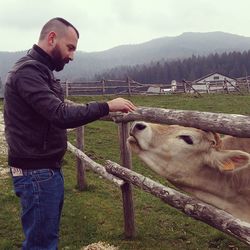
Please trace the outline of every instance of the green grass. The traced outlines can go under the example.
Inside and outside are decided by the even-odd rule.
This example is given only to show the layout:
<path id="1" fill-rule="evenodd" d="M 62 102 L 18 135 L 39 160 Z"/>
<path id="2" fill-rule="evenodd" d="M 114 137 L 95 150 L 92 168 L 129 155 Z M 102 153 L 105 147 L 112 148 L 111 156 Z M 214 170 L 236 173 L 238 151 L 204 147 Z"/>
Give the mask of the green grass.
<path id="1" fill-rule="evenodd" d="M 134 197 L 136 236 L 135 240 L 128 240 L 124 238 L 123 229 L 123 217 L 121 191 L 111 183 L 95 174 L 91 171 L 87 171 L 87 177 L 88 187 L 87 191 L 81 192 L 76 189 L 76 182 L 75 157 L 70 153 L 66 153 L 63 168 L 65 179 L 65 202 L 62 216 L 60 236 L 60 249 L 78 249 L 93 242 L 104 241 L 117 246 L 121 249 L 136 250 L 154 250 L 205 249 L 248 249 L 243 243 L 205 224 L 195 220 L 170 207 L 157 198 L 138 189 L 133 189 Z M 128 98 L 138 106 L 143 106 L 167 108 L 243 114 L 250 114 L 250 96 L 228 95 L 205 95 L 201 98 L 196 98 L 192 96 L 178 95 L 166 95 L 164 96 L 137 96 Z M 19 219 L 19 203 L 12 190 L 11 179 L 0 180 L 0 249 L 20 249 L 21 242 L 23 237 Z M 86 126 L 85 133 L 85 152 L 94 160 L 101 163 L 108 159 L 119 162 L 119 151 L 117 126 L 113 122 L 97 121 Z M 138 172 L 166 185 L 166 181 L 152 172 L 137 158 L 133 156 L 133 169 Z M 74 97 L 70 99 L 77 102 L 84 103 L 95 100 L 107 100 L 112 97 Z M 71 132 L 68 139 L 75 144 L 75 133 Z M 1 156 L 1 164 L 6 164 L 6 158 Z"/>

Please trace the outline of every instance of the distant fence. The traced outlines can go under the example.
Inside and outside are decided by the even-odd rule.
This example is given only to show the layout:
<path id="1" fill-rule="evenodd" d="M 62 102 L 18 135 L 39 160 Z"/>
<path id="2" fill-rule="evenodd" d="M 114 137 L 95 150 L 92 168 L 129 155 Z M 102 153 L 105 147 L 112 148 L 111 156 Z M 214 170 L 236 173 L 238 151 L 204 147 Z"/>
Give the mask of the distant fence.
<path id="1" fill-rule="evenodd" d="M 82 96 L 87 95 L 108 95 L 117 94 L 121 95 L 124 94 L 129 95 L 134 94 L 138 94 L 146 92 L 149 86 L 152 86 L 147 84 L 142 84 L 130 79 L 124 80 L 104 80 L 99 81 L 77 82 L 62 82 L 61 84 L 64 90 L 66 96 L 73 95 L 77 96 L 80 95 Z"/>
<path id="2" fill-rule="evenodd" d="M 82 191 L 86 186 L 85 170 L 86 166 L 121 188 L 123 201 L 124 221 L 124 230 L 126 238 L 131 238 L 135 237 L 135 227 L 134 212 L 132 190 L 132 184 L 147 192 L 152 194 L 172 206 L 192 217 L 196 219 L 204 222 L 226 233 L 239 239 L 250 246 L 250 224 L 243 222 L 224 211 L 207 204 L 195 198 L 188 196 L 168 187 L 166 187 L 146 177 L 131 170 L 132 166 L 131 154 L 127 147 L 126 142 L 129 132 L 130 122 L 140 120 L 168 124 L 176 124 L 193 127 L 216 132 L 242 137 L 250 137 L 250 120 L 249 116 L 217 113 L 175 110 L 155 108 L 138 108 L 136 112 L 125 115 L 118 113 L 112 114 L 102 120 L 114 121 L 118 124 L 121 156 L 120 156 L 122 168 L 119 164 L 111 161 L 107 161 L 105 166 L 100 165 L 92 160 L 85 154 L 82 151 L 84 143 L 83 132 L 83 127 L 77 128 L 77 148 L 68 142 L 68 150 L 74 153 L 77 157 L 77 178 L 78 186 Z"/>
<path id="3" fill-rule="evenodd" d="M 154 94 L 164 94 L 164 91 L 160 91 L 161 90 L 168 89 L 172 88 L 170 84 L 159 84 L 155 83 L 151 84 L 146 84 L 140 83 L 131 79 L 127 78 L 126 80 L 103 80 L 99 81 L 77 82 L 71 82 L 67 81 L 65 82 L 61 82 L 61 84 L 65 93 L 66 97 L 71 95 L 75 96 L 98 95 L 136 95 L 149 94 L 147 95 Z M 179 83 L 177 92 L 184 92 L 184 83 Z M 148 91 L 149 87 L 157 88 L 158 91 L 151 91 L 153 92 Z"/>
<path id="4" fill-rule="evenodd" d="M 202 93 L 226 93 L 237 92 L 241 94 L 245 93 L 250 91 L 249 81 L 237 81 L 236 85 L 231 84 L 229 81 L 219 82 L 206 82 L 206 84 L 196 84 L 195 82 L 182 80 L 182 82 L 177 82 L 173 91 L 171 88 L 171 84 L 159 84 L 155 83 L 149 84 L 143 84 L 128 78 L 125 80 L 107 80 L 80 82 L 61 82 L 64 92 L 66 96 L 77 96 L 100 95 L 151 95 L 184 93 L 194 93 L 199 95 Z"/>
<path id="5" fill-rule="evenodd" d="M 196 82 L 188 81 L 183 80 L 184 86 L 184 93 L 195 93 L 199 95 L 202 93 L 209 93 L 207 94 L 214 93 L 227 93 L 227 94 L 235 92 L 240 94 L 249 93 L 250 91 L 250 81 L 248 81 L 240 79 L 241 80 L 237 80 L 234 84 L 227 80 L 222 81 L 218 82 L 214 81 L 202 83 L 197 84 Z"/>

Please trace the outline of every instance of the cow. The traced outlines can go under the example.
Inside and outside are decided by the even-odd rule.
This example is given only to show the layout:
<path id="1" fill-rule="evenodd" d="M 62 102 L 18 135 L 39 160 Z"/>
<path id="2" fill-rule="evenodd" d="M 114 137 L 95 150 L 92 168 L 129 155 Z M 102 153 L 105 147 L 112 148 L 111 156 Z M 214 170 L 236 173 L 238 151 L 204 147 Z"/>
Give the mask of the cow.
<path id="1" fill-rule="evenodd" d="M 222 141 L 219 135 L 215 133 L 204 131 L 199 129 L 174 125 L 164 125 L 142 122 L 137 122 L 132 125 L 130 135 L 127 141 L 128 145 L 134 153 L 138 155 L 150 168 L 160 175 L 164 177 L 175 186 L 201 200 L 225 211 L 242 220 L 250 223 L 250 155 L 246 152 L 239 150 L 222 149 Z"/>

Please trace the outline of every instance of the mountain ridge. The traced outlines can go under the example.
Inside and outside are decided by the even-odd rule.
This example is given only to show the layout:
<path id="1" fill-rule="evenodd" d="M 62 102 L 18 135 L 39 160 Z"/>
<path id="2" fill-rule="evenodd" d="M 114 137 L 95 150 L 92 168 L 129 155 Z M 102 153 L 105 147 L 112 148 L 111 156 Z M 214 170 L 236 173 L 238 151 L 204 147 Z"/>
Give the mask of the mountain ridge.
<path id="1" fill-rule="evenodd" d="M 132 66 L 138 64 L 148 64 L 153 61 L 182 59 L 196 55 L 205 56 L 212 53 L 220 53 L 233 51 L 237 51 L 241 52 L 250 50 L 250 37 L 243 36 L 219 31 L 212 32 L 185 32 L 177 36 L 166 36 L 154 39 L 141 43 L 120 45 L 103 51 L 91 52 L 77 51 L 73 62 L 66 66 L 64 70 L 56 75 L 63 80 L 67 79 L 71 81 L 79 79 L 91 79 L 96 74 L 114 67 L 126 65 Z M 15 61 L 23 55 L 25 54 L 25 51 L 21 51 L 17 52 L 0 52 L 0 76 L 3 79 Z"/>

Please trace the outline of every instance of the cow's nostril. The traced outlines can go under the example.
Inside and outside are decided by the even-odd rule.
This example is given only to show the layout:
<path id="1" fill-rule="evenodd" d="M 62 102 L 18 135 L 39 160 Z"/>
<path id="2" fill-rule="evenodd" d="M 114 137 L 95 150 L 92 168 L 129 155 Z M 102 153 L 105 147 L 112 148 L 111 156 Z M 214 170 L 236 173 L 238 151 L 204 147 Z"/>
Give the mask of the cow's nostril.
<path id="1" fill-rule="evenodd" d="M 146 125 L 142 123 L 137 123 L 135 126 L 136 129 L 141 130 L 145 129 L 146 127 Z"/>

